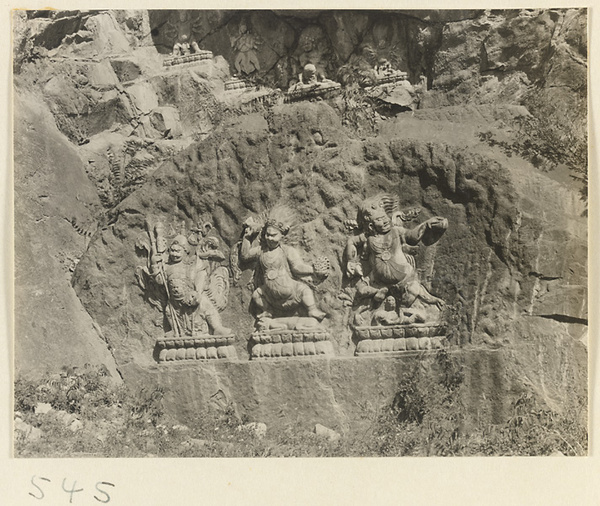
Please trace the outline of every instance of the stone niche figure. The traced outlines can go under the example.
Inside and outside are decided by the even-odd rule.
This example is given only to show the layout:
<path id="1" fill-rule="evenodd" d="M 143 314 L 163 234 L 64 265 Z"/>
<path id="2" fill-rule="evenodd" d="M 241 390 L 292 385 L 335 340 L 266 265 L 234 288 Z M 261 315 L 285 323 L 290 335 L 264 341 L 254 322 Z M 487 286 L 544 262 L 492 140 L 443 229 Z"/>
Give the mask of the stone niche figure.
<path id="1" fill-rule="evenodd" d="M 339 92 L 341 85 L 336 82 L 326 78 L 322 75 L 318 73 L 317 68 L 311 62 L 304 66 L 303 72 L 299 75 L 298 82 L 291 85 L 288 91 L 288 97 L 303 98 L 316 98 L 334 94 Z"/>
<path id="2" fill-rule="evenodd" d="M 403 320 L 402 313 L 398 313 L 396 301 L 393 296 L 389 295 L 386 298 L 379 308 L 373 314 L 372 325 L 392 325 L 401 324 Z"/>
<path id="3" fill-rule="evenodd" d="M 327 258 L 320 258 L 312 265 L 303 260 L 299 251 L 283 242 L 291 227 L 293 220 L 293 212 L 287 208 L 281 206 L 272 209 L 264 220 L 247 219 L 245 223 L 239 253 L 240 265 L 253 265 L 255 271 L 254 282 L 255 289 L 252 295 L 252 303 L 257 329 L 273 328 L 273 319 L 298 316 L 311 318 L 319 322 L 327 315 L 317 307 L 313 291 L 306 281 L 321 282 L 328 276 L 330 265 Z"/>
<path id="4" fill-rule="evenodd" d="M 167 250 L 162 225 L 158 224 L 154 227 L 149 226 L 149 234 L 150 240 L 148 269 L 139 268 L 137 274 L 138 281 L 144 290 L 158 292 L 158 299 L 162 299 L 162 305 L 168 325 L 165 329 L 165 337 L 230 336 L 231 330 L 223 326 L 220 313 L 226 306 L 229 290 L 228 268 L 219 264 L 225 260 L 225 256 L 219 249 L 219 243 L 217 237 L 205 237 L 193 231 L 189 238 L 182 234 L 174 236 Z M 192 255 L 192 245 L 197 246 Z"/>
<path id="5" fill-rule="evenodd" d="M 346 275 L 355 282 L 356 291 L 354 321 L 354 325 L 389 325 L 390 319 L 394 319 L 390 312 L 397 310 L 391 308 L 400 308 L 396 313 L 399 319 L 396 323 L 412 323 L 425 320 L 424 315 L 439 314 L 444 302 L 433 295 L 420 283 L 413 256 L 405 252 L 406 247 L 415 246 L 420 243 L 430 245 L 437 241 L 448 227 L 446 218 L 434 217 L 412 229 L 408 229 L 403 226 L 403 213 L 399 211 L 397 198 L 389 195 L 378 195 L 364 200 L 359 208 L 355 228 L 355 234 L 348 239 L 346 249 Z M 380 307 L 385 299 L 384 308 Z"/>
<path id="6" fill-rule="evenodd" d="M 177 20 L 173 21 L 169 20 L 166 26 L 165 33 L 173 43 L 172 56 L 176 57 L 188 55 L 194 53 L 200 53 L 200 48 L 195 40 L 194 33 L 199 22 L 196 17 L 191 15 L 189 11 L 185 10 L 177 10 Z"/>
<path id="7" fill-rule="evenodd" d="M 320 83 L 325 82 L 330 82 L 329 80 L 325 79 L 317 73 L 316 67 L 313 64 L 309 63 L 304 66 L 303 72 L 298 76 L 298 82 L 294 84 L 289 88 L 288 92 L 291 93 L 301 91 L 306 91 L 315 88 L 319 87 Z"/>
<path id="8" fill-rule="evenodd" d="M 308 25 L 301 33 L 298 40 L 298 45 L 294 55 L 299 69 L 303 69 L 308 62 L 314 65 L 319 75 L 324 77 L 327 73 L 326 71 L 330 64 L 330 59 L 334 56 L 325 34 L 321 27 L 314 25 Z"/>
<path id="9" fill-rule="evenodd" d="M 246 75 L 247 76 L 260 71 L 260 66 L 257 51 L 260 41 L 257 37 L 250 33 L 246 22 L 242 22 L 239 26 L 239 32 L 237 37 L 232 38 L 231 46 L 237 53 L 235 57 L 234 64 L 235 69 L 238 76 Z"/>
<path id="10" fill-rule="evenodd" d="M 375 67 L 375 71 L 378 75 L 383 77 L 392 74 L 394 71 L 391 64 L 388 60 L 384 58 L 380 58 L 376 66 Z"/>

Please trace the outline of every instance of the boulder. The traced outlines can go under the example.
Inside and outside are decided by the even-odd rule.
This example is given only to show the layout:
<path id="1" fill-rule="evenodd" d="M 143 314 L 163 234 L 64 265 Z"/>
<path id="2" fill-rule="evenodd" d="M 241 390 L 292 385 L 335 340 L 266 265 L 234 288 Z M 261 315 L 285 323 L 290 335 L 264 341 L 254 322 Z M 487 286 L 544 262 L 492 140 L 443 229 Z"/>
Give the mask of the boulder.
<path id="1" fill-rule="evenodd" d="M 29 424 L 25 422 L 20 418 L 16 418 L 14 422 L 14 427 L 17 437 L 23 438 L 27 441 L 31 442 L 39 440 L 43 434 L 42 430 Z"/>
<path id="2" fill-rule="evenodd" d="M 39 403 L 34 407 L 34 412 L 37 414 L 45 414 L 49 412 L 53 409 L 51 405 L 47 403 Z"/>
<path id="3" fill-rule="evenodd" d="M 340 439 L 341 435 L 335 431 L 324 426 L 320 424 L 316 424 L 314 430 L 315 434 L 319 437 L 325 438 L 332 442 L 338 441 Z"/>

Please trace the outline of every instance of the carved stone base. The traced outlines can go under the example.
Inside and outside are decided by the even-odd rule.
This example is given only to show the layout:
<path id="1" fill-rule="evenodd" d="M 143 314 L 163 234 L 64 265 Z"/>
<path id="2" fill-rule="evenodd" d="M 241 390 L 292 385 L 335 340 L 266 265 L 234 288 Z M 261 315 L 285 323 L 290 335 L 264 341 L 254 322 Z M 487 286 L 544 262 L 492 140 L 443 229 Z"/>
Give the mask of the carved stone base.
<path id="1" fill-rule="evenodd" d="M 292 102 L 304 100 L 319 99 L 326 99 L 338 95 L 341 91 L 341 84 L 336 82 L 329 82 L 325 83 L 320 83 L 316 86 L 312 85 L 307 85 L 288 92 L 285 97 L 285 102 Z"/>
<path id="2" fill-rule="evenodd" d="M 407 325 L 354 327 L 354 336 L 358 341 L 355 355 L 370 353 L 399 353 L 413 351 L 438 349 L 443 347 L 446 337 L 446 329 L 445 325 L 417 324 Z"/>
<path id="3" fill-rule="evenodd" d="M 320 329 L 313 330 L 281 330 L 259 331 L 253 333 L 251 340 L 251 359 L 257 359 L 259 358 L 264 359 L 306 356 L 330 356 L 334 355 L 334 351 L 330 335 L 327 331 Z"/>
<path id="4" fill-rule="evenodd" d="M 171 57 L 164 60 L 163 65 L 167 67 L 172 66 L 178 65 L 186 63 L 191 63 L 206 60 L 211 60 L 213 57 L 213 53 L 210 51 L 201 50 L 200 52 L 186 55 L 183 56 Z"/>
<path id="5" fill-rule="evenodd" d="M 408 78 L 408 73 L 401 71 L 393 71 L 389 73 L 382 76 L 378 76 L 374 86 L 393 83 L 402 81 L 406 81 Z"/>
<path id="6" fill-rule="evenodd" d="M 224 83 L 224 91 L 230 91 L 237 90 L 241 91 L 254 88 L 254 86 L 240 79 L 236 78 L 232 78 Z"/>
<path id="7" fill-rule="evenodd" d="M 190 360 L 237 359 L 236 351 L 234 346 L 235 336 L 214 336 L 204 335 L 206 336 L 189 337 L 189 336 L 176 338 L 168 337 L 161 338 L 156 341 L 156 346 L 160 349 L 158 358 L 159 362 Z"/>

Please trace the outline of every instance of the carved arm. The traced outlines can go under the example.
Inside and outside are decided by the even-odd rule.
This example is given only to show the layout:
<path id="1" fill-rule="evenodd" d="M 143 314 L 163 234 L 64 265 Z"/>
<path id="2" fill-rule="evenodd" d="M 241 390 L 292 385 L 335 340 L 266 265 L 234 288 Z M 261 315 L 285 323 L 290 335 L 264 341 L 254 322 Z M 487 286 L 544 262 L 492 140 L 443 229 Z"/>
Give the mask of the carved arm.
<path id="1" fill-rule="evenodd" d="M 240 249 L 240 253 L 239 257 L 242 262 L 247 262 L 251 260 L 257 259 L 260 255 L 261 250 L 257 240 L 252 238 L 256 236 L 256 234 L 250 227 L 246 227 L 244 231 Z"/>
<path id="2" fill-rule="evenodd" d="M 347 242 L 346 251 L 345 251 L 347 260 L 346 271 L 347 276 L 352 277 L 357 274 L 356 265 L 359 261 L 358 256 L 358 246 L 363 244 L 366 242 L 366 238 L 363 233 L 359 235 L 350 237 Z M 358 272 L 360 274 L 360 268 Z"/>
<path id="3" fill-rule="evenodd" d="M 303 261 L 298 251 L 293 248 L 289 247 L 290 248 L 285 248 L 285 252 L 290 270 L 295 276 L 300 277 L 312 275 L 314 272 L 313 266 Z"/>
<path id="4" fill-rule="evenodd" d="M 436 242 L 446 230 L 448 226 L 448 222 L 446 218 L 438 217 L 437 216 L 427 220 L 416 227 L 406 232 L 405 237 L 407 244 L 413 246 L 417 245 L 420 241 L 426 245 L 430 245 Z"/>

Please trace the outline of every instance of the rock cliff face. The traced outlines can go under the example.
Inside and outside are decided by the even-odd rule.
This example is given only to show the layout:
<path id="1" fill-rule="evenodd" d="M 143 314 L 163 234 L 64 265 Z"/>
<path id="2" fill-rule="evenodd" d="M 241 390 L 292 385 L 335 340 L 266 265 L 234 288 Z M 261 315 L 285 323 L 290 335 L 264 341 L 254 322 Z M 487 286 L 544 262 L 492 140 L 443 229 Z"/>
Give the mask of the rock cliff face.
<path id="1" fill-rule="evenodd" d="M 171 410 L 183 417 L 206 408 L 218 391 L 250 418 L 280 426 L 296 423 L 295 417 L 342 428 L 361 423 L 353 396 L 390 401 L 406 360 L 353 358 L 349 308 L 344 303 L 343 250 L 347 236 L 344 221 L 355 218 L 359 201 L 380 191 L 399 195 L 402 207 L 420 209 L 414 224 L 436 215 L 447 217 L 451 226 L 438 244 L 417 251 L 416 261 L 421 279 L 431 292 L 447 301 L 452 349 L 463 356 L 468 375 L 471 408 L 476 411 L 485 398 L 492 399 L 491 421 L 501 421 L 512 395 L 530 389 L 559 411 L 569 393 L 585 394 L 586 352 L 581 340 L 587 328 L 587 233 L 583 202 L 561 167 L 552 173 L 541 172 L 524 154 L 501 148 L 519 140 L 521 120 L 535 116 L 560 125 L 552 135 L 584 144 L 586 117 L 586 14 L 585 10 L 405 12 L 215 11 L 183 13 L 175 11 L 61 12 L 50 16 L 40 10 L 20 15 L 15 24 L 15 215 L 17 295 L 17 370 L 22 374 L 40 374 L 39 345 L 43 344 L 48 368 L 98 361 L 132 385 L 150 381 L 167 387 Z M 232 287 L 223 322 L 236 331 L 238 363 L 158 365 L 151 351 L 162 330 L 163 313 L 150 305 L 135 281 L 135 268 L 145 262 L 136 244 L 148 217 L 175 231 L 203 220 L 214 223 L 213 233 L 231 250 L 239 240 L 244 219 L 282 202 L 295 209 L 299 223 L 288 240 L 310 261 L 325 255 L 332 262 L 332 275 L 315 290 L 339 358 L 312 362 L 248 363 L 247 340 L 251 332 L 249 270 Z M 364 97 L 348 76 L 383 57 L 407 72 L 413 85 L 425 74 L 427 86 L 414 94 L 413 111 L 398 113 Z M 338 98 L 284 105 L 274 87 L 288 88 L 308 60 L 330 77 L 349 84 Z M 215 54 L 213 60 L 173 69 L 163 67 L 161 58 L 184 33 Z M 224 83 L 233 73 L 262 87 L 236 96 L 224 90 Z M 275 408 L 299 391 L 294 406 Z M 505 143 L 494 145 L 482 140 L 489 133 Z"/>
<path id="2" fill-rule="evenodd" d="M 15 103 L 15 158 L 18 162 L 18 168 L 15 172 L 15 254 L 16 312 L 15 367 L 18 376 L 38 375 L 59 370 L 63 367 L 81 367 L 87 364 L 104 364 L 115 378 L 119 378 L 114 360 L 98 326 L 82 306 L 69 281 L 76 265 L 89 243 L 89 239 L 95 230 L 95 217 L 101 205 L 94 187 L 86 176 L 82 163 L 75 150 L 57 129 L 50 113 L 35 95 L 25 94 L 17 97 Z"/>

